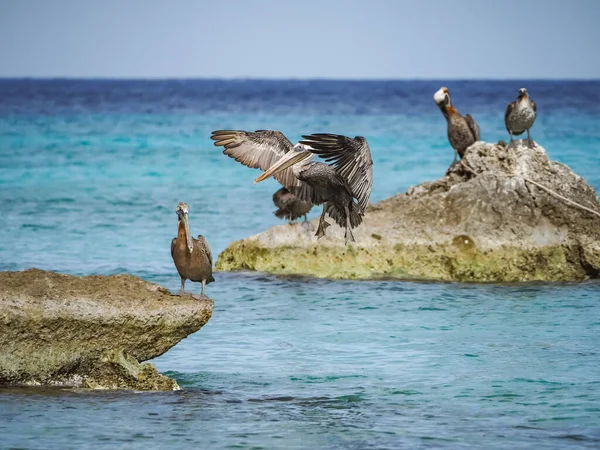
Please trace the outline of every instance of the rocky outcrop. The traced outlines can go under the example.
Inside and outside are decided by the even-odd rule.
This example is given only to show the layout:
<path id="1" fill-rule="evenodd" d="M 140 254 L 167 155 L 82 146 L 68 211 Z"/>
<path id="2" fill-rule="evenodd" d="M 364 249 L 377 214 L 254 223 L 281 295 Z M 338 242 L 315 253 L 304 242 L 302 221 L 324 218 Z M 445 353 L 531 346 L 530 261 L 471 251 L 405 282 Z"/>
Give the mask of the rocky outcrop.
<path id="1" fill-rule="evenodd" d="M 110 389 L 121 388 L 140 390 L 169 390 L 178 389 L 176 381 L 158 373 L 153 365 L 140 363 L 161 355 L 191 333 L 198 331 L 210 318 L 213 310 L 213 301 L 206 297 L 198 299 L 188 296 L 171 296 L 166 289 L 130 275 L 78 277 L 32 269 L 22 272 L 0 272 L 0 384 L 52 385 Z"/>
<path id="2" fill-rule="evenodd" d="M 600 205 L 594 189 L 565 165 L 550 160 L 541 146 L 530 148 L 520 143 L 511 145 L 477 142 L 467 150 L 462 164 L 440 179 L 422 184 L 369 207 L 361 226 L 354 231 L 356 243 L 345 247 L 342 229 L 334 225 L 327 230 L 327 236 L 319 240 L 299 225 L 284 225 L 273 227 L 257 235 L 232 243 L 219 257 L 216 266 L 218 270 L 253 270 L 285 275 L 299 274 L 338 279 L 400 278 L 469 281 L 490 281 L 577 280 L 600 277 L 600 216 L 575 206 L 538 186 L 541 185 L 564 197 L 600 214 Z"/>

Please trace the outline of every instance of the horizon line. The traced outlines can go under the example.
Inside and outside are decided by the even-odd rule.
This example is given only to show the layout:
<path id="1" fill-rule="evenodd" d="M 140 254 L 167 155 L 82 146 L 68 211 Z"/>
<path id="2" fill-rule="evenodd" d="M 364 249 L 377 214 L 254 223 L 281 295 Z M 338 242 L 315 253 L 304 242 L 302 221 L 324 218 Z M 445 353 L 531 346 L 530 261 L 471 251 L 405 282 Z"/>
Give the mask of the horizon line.
<path id="1" fill-rule="evenodd" d="M 452 81 L 456 82 L 467 81 L 487 81 L 491 82 L 532 81 L 571 81 L 591 82 L 600 81 L 600 78 L 571 77 L 541 78 L 537 77 L 529 78 L 465 78 L 459 77 L 439 78 L 417 77 L 395 78 L 345 78 L 323 77 L 308 77 L 304 78 L 296 77 L 215 77 L 189 76 L 178 77 L 172 76 L 160 77 L 100 76 L 87 77 L 75 76 L 6 76 L 0 75 L 0 81 L 24 81 L 28 80 L 35 81 L 234 81 L 305 81 L 312 82 L 316 81 L 335 82 L 392 82 L 396 81 L 409 82 L 435 82 Z"/>

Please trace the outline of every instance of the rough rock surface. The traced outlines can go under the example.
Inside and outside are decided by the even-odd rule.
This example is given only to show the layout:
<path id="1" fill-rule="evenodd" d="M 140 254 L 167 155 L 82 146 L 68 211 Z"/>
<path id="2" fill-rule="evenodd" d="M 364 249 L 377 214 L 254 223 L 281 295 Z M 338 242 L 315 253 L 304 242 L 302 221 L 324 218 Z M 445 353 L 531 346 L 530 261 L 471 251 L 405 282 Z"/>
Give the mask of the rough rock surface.
<path id="1" fill-rule="evenodd" d="M 600 213 L 600 205 L 594 189 L 565 165 L 550 160 L 541 146 L 530 148 L 520 142 L 507 145 L 477 142 L 466 151 L 463 165 L 438 180 L 422 184 L 369 207 L 361 226 L 354 231 L 356 243 L 344 247 L 343 230 L 334 224 L 327 231 L 327 236 L 319 240 L 299 225 L 284 225 L 273 227 L 259 234 L 233 243 L 219 256 L 216 266 L 218 270 L 254 270 L 286 275 L 299 274 L 330 278 L 364 279 L 373 278 L 400 278 L 475 281 L 579 280 L 600 277 L 600 217 L 567 204 L 526 180 L 535 181 L 567 198 Z"/>
<path id="2" fill-rule="evenodd" d="M 52 385 L 110 389 L 121 388 L 140 390 L 169 390 L 178 389 L 176 381 L 158 373 L 153 365 L 139 363 L 159 356 L 190 334 L 200 329 L 211 318 L 214 302 L 206 297 L 199 300 L 190 296 L 171 296 L 166 289 L 130 275 L 76 277 L 33 269 L 21 272 L 0 272 L 0 384 Z"/>

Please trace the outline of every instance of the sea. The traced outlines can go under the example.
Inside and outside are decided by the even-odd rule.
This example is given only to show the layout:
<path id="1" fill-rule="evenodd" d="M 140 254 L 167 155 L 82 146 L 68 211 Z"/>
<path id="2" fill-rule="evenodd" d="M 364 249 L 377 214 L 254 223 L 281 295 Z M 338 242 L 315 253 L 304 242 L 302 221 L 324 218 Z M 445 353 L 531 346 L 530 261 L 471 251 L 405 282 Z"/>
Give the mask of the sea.
<path id="1" fill-rule="evenodd" d="M 203 328 L 152 362 L 181 385 L 181 391 L 158 393 L 35 388 L 0 388 L 0 449 L 163 449 L 367 449 L 434 448 L 600 448 L 600 283 L 594 280 L 575 283 L 484 284 L 400 281 L 335 281 L 306 278 L 282 278 L 253 272 L 217 273 L 205 292 L 216 302 L 213 316 Z M 506 106 L 524 86 L 539 107 L 531 137 L 555 160 L 565 164 L 600 190 L 600 81 L 516 81 L 141 80 L 0 79 L 0 271 L 14 271 L 34 267 L 77 275 L 130 273 L 177 291 L 180 281 L 170 255 L 170 243 L 177 230 L 176 204 L 182 200 L 189 204 L 191 231 L 206 236 L 216 257 L 229 243 L 283 223 L 273 215 L 272 193 L 279 188 L 275 180 L 252 184 L 258 173 L 223 155 L 209 138 L 212 129 L 277 129 L 294 142 L 307 133 L 326 132 L 367 137 L 374 161 L 373 202 L 379 201 L 420 183 L 441 177 L 453 159 L 444 119 L 431 96 L 445 84 L 459 112 L 474 115 L 485 141 L 509 140 L 503 120 Z M 199 293 L 199 285 L 188 282 L 186 288 Z"/>

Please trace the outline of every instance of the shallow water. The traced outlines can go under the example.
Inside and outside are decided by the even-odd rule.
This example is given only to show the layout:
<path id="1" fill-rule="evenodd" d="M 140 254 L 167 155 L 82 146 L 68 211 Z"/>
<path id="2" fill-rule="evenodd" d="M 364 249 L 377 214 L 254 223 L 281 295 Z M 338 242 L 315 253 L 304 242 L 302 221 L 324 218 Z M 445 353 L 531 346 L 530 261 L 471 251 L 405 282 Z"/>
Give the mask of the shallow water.
<path id="1" fill-rule="evenodd" d="M 396 282 L 350 282 L 281 278 L 245 273 L 217 273 L 207 292 L 215 301 L 214 315 L 204 328 L 154 361 L 158 368 L 178 380 L 183 391 L 168 393 L 97 392 L 65 390 L 0 389 L 0 447 L 41 448 L 159 448 L 384 448 L 413 447 L 558 448 L 600 446 L 600 283 L 511 285 Z M 252 186 L 256 173 L 222 156 L 208 138 L 212 128 L 279 128 L 295 140 L 304 132 L 332 131 L 368 137 L 375 162 L 373 200 L 379 200 L 417 183 L 440 176 L 452 159 L 442 117 L 430 98 L 440 82 L 118 82 L 0 81 L 0 270 L 20 270 L 31 266 L 77 274 L 130 272 L 175 290 L 180 283 L 168 250 L 176 229 L 175 204 L 182 199 L 189 203 L 192 232 L 206 235 L 216 256 L 230 242 L 278 223 L 270 197 L 277 188 L 275 181 Z M 532 135 L 553 158 L 566 163 L 595 187 L 600 187 L 599 83 L 529 82 L 462 82 L 449 85 L 457 107 L 478 119 L 484 140 L 506 139 L 502 121 L 505 105 L 521 85 L 527 86 L 541 113 Z"/>

